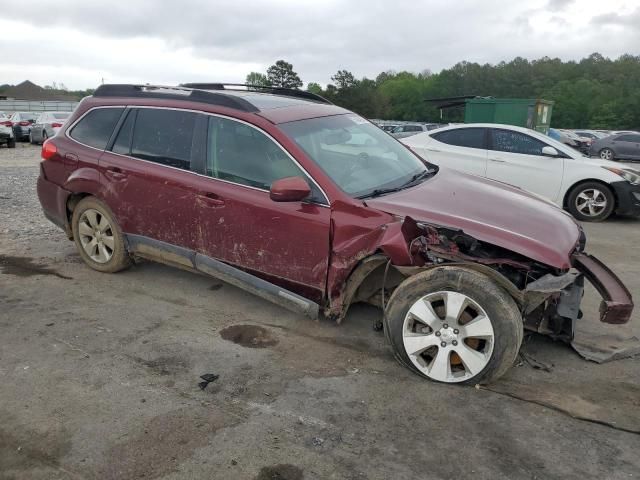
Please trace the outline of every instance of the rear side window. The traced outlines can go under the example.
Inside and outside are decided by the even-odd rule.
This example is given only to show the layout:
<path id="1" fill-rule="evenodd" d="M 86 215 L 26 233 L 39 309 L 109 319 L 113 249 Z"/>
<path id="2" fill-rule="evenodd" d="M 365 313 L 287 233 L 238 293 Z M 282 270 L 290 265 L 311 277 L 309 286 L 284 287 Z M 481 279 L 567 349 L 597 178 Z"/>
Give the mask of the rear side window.
<path id="1" fill-rule="evenodd" d="M 97 108 L 86 114 L 73 128 L 70 133 L 71 137 L 81 143 L 101 150 L 104 150 L 124 109 L 122 108 Z"/>
<path id="2" fill-rule="evenodd" d="M 131 140 L 136 113 L 135 109 L 128 112 L 128 113 L 125 121 L 119 131 L 115 141 L 111 150 L 115 153 L 126 155 L 130 155 L 131 151 Z"/>
<path id="3" fill-rule="evenodd" d="M 130 155 L 145 160 L 186 170 L 191 170 L 191 155 L 197 113 L 176 110 L 160 109 L 139 109 L 133 130 Z M 124 148 L 124 140 L 121 145 L 116 141 L 120 148 Z M 122 133 L 126 135 L 125 129 Z"/>
<path id="4" fill-rule="evenodd" d="M 481 149 L 486 149 L 485 142 L 485 128 L 463 128 L 444 131 L 439 133 L 433 134 L 432 137 L 441 142 L 446 144 L 463 147 Z"/>
<path id="5" fill-rule="evenodd" d="M 616 142 L 617 141 L 640 143 L 640 135 L 626 134 L 628 135 L 623 135 L 616 138 Z"/>

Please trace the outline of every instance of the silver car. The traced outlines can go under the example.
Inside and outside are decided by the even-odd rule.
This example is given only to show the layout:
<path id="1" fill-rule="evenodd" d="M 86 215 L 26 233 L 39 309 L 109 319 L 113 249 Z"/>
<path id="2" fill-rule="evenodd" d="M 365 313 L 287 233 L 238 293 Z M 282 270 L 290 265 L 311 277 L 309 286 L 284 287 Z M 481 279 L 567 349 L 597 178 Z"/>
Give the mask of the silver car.
<path id="1" fill-rule="evenodd" d="M 605 160 L 640 160 L 640 133 L 634 132 L 629 133 L 615 134 L 593 142 L 590 151 L 591 155 L 596 155 Z"/>
<path id="2" fill-rule="evenodd" d="M 407 137 L 435 129 L 444 125 L 438 124 L 404 124 L 398 126 L 391 131 L 391 135 L 398 139 Z"/>
<path id="3" fill-rule="evenodd" d="M 12 125 L 13 131 L 16 141 L 23 141 L 29 138 L 30 133 L 32 126 L 36 119 L 37 113 L 29 112 L 15 112 L 10 118 Z"/>
<path id="4" fill-rule="evenodd" d="M 32 144 L 44 143 L 46 139 L 54 136 L 66 121 L 70 115 L 70 112 L 44 112 L 43 111 L 32 126 L 29 139 Z"/>

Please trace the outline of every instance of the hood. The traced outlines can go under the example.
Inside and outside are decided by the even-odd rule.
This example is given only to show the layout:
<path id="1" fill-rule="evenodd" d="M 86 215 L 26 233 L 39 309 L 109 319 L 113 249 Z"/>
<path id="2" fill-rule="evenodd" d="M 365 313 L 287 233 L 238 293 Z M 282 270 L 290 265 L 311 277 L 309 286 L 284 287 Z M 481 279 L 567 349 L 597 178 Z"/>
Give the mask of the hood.
<path id="1" fill-rule="evenodd" d="M 544 199 L 509 185 L 445 168 L 441 168 L 435 176 L 414 187 L 380 197 L 366 200 L 368 206 L 399 216 L 409 216 L 416 220 L 461 230 L 481 241 L 501 247 L 552 267 L 563 269 L 571 268 L 570 256 L 579 240 L 580 228 L 570 215 Z"/>

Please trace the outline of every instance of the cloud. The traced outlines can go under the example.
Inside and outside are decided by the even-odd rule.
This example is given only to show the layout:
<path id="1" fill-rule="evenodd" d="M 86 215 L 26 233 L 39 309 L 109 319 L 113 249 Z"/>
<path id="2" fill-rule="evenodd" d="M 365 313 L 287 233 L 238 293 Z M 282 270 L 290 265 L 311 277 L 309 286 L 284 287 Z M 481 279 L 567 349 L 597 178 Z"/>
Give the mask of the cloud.
<path id="1" fill-rule="evenodd" d="M 573 0 L 549 0 L 546 6 L 547 9 L 553 12 L 561 11 L 564 10 L 575 1 Z"/>
<path id="2" fill-rule="evenodd" d="M 637 8 L 636 10 L 630 13 L 624 13 L 612 12 L 595 16 L 592 19 L 590 23 L 595 26 L 628 26 L 636 29 L 636 31 L 640 30 L 640 8 Z"/>
<path id="3" fill-rule="evenodd" d="M 384 70 L 438 71 L 463 60 L 482 63 L 495 63 L 516 57 L 537 58 L 547 55 L 567 59 L 578 59 L 596 51 L 608 56 L 618 56 L 638 44 L 637 27 L 614 16 L 599 25 L 596 19 L 608 15 L 623 15 L 623 0 L 571 2 L 567 0 L 529 0 L 518 2 L 499 0 L 442 2 L 438 0 L 329 0 L 273 0 L 224 2 L 201 0 L 162 1 L 140 0 L 97 2 L 82 0 L 57 0 L 54 9 L 47 0 L 30 0 L 27 14 L 20 3 L 11 2 L 4 8 L 0 28 L 3 33 L 3 61 L 0 65 L 0 83 L 7 81 L 14 83 L 29 78 L 40 83 L 63 82 L 69 86 L 80 88 L 95 86 L 104 77 L 107 81 L 172 83 L 188 81 L 242 81 L 250 70 L 263 71 L 278 59 L 289 60 L 305 82 L 327 83 L 338 69 L 348 69 L 358 77 L 367 76 L 371 79 Z M 608 30 L 612 21 L 621 26 L 613 38 Z"/>

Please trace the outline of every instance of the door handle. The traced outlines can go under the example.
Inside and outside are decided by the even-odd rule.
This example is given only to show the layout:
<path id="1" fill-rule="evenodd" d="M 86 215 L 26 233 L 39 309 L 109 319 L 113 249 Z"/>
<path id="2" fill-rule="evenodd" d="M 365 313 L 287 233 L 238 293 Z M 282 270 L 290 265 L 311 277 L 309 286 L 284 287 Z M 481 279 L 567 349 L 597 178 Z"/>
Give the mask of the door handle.
<path id="1" fill-rule="evenodd" d="M 122 171 L 123 170 L 118 167 L 108 167 L 105 173 L 106 176 L 115 181 L 122 180 L 126 179 L 127 175 L 127 174 Z"/>
<path id="2" fill-rule="evenodd" d="M 499 158 L 494 158 L 490 157 L 489 160 L 497 163 L 506 163 L 506 161 L 505 160 L 497 159 Z"/>
<path id="3" fill-rule="evenodd" d="M 212 192 L 201 192 L 198 197 L 203 200 L 207 204 L 211 206 L 221 206 L 225 205 L 225 201 L 216 194 Z"/>
<path id="4" fill-rule="evenodd" d="M 438 149 L 425 147 L 425 150 L 435 152 L 440 152 L 440 150 Z"/>

